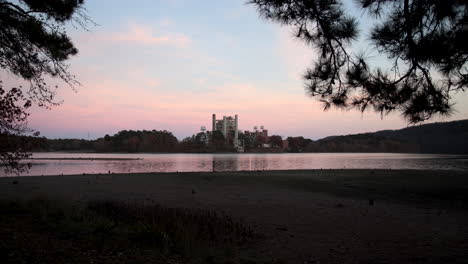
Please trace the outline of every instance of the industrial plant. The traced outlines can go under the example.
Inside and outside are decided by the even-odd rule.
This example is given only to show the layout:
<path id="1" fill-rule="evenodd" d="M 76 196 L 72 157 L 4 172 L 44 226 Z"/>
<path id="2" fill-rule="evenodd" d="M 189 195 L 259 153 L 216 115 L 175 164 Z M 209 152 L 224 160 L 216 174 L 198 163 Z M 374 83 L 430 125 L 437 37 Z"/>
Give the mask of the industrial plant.
<path id="1" fill-rule="evenodd" d="M 201 126 L 201 132 L 200 139 L 208 145 L 216 131 L 220 132 L 223 136 L 226 144 L 240 152 L 244 152 L 248 148 L 270 148 L 274 147 L 281 148 L 287 148 L 287 142 L 285 139 L 282 144 L 272 144 L 271 138 L 268 134 L 268 130 L 262 125 L 253 127 L 253 131 L 247 131 L 249 130 L 241 131 L 239 128 L 239 118 L 237 114 L 233 116 L 222 116 L 222 118 L 217 119 L 216 114 L 212 114 L 212 124 L 211 131 L 207 131 L 205 126 Z"/>

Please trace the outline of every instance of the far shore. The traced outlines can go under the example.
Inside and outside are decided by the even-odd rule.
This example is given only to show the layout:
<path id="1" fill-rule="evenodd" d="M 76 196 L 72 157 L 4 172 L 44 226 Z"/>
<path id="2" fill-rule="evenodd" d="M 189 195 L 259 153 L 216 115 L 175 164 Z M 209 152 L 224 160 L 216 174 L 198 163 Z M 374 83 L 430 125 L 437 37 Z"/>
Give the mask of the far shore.
<path id="1" fill-rule="evenodd" d="M 263 258 L 285 260 L 290 263 L 465 263 L 468 248 L 468 172 L 460 171 L 394 170 L 347 170 L 250 171 L 222 172 L 142 173 L 57 176 L 0 178 L 0 200 L 30 199 L 40 197 L 73 203 L 100 200 L 113 200 L 136 204 L 159 204 L 165 207 L 213 210 L 226 213 L 251 224 L 265 237 L 249 249 L 249 253 L 259 259 Z"/>
<path id="2" fill-rule="evenodd" d="M 327 152 L 302 152 L 274 151 L 250 151 L 242 152 L 232 151 L 200 152 L 105 152 L 89 151 L 85 150 L 81 151 L 32 151 L 32 153 L 39 153 L 41 154 L 48 153 L 79 154 L 95 154 L 102 155 L 107 154 L 114 155 L 112 154 L 123 155 L 135 155 L 142 154 L 140 155 L 153 154 L 241 154 L 239 155 L 246 154 L 328 154 L 357 154 L 403 154 L 438 155 L 445 155 L 466 157 L 468 154 L 462 153 L 438 152 L 393 152 L 389 151 L 385 152 L 367 152 L 363 151 L 359 152 L 333 151 Z"/>
<path id="3" fill-rule="evenodd" d="M 109 158 L 91 157 L 52 157 L 48 158 L 29 158 L 25 160 L 141 160 L 144 158 Z"/>

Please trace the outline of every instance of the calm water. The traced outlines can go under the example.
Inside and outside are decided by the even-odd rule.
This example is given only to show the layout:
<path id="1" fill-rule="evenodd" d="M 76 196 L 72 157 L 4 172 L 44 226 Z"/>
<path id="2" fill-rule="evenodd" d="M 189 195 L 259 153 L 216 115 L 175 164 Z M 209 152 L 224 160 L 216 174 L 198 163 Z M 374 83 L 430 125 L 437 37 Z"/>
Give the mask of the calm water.
<path id="1" fill-rule="evenodd" d="M 110 171 L 115 173 L 134 172 L 165 172 L 188 171 L 227 171 L 250 170 L 276 170 L 309 169 L 371 168 L 394 169 L 419 169 L 468 170 L 468 156 L 450 155 L 416 154 L 372 153 L 296 153 L 274 154 L 118 154 L 84 153 L 55 153 L 34 153 L 33 158 L 140 158 L 140 160 L 33 160 L 33 166 L 27 174 L 22 174 L 31 176 L 46 175 L 97 173 L 106 173 Z M 5 176 L 1 169 L 0 176 Z"/>

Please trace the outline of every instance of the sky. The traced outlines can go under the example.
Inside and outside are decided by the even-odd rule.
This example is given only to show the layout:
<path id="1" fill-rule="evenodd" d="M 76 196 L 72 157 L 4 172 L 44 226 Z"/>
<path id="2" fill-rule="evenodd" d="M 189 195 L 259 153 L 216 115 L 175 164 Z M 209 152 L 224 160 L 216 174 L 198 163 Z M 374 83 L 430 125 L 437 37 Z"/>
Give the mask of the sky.
<path id="1" fill-rule="evenodd" d="M 97 25 L 88 24 L 87 30 L 69 25 L 67 31 L 80 53 L 69 61 L 70 70 L 81 84 L 74 90 L 60 83 L 56 99 L 63 103 L 51 109 L 33 108 L 29 120 L 29 126 L 49 138 L 97 138 L 123 130 L 169 130 L 180 139 L 199 132 L 201 126 L 210 127 L 212 113 L 218 116 L 238 114 L 240 130 L 252 130 L 254 126 L 265 126 L 269 133 L 284 136 L 302 136 L 314 139 L 330 136 L 402 128 L 409 125 L 396 113 L 381 117 L 378 113 L 338 110 L 322 111 L 321 104 L 317 100 L 306 95 L 301 75 L 314 59 L 314 54 L 311 48 L 292 38 L 290 29 L 260 18 L 254 6 L 246 5 L 244 0 L 141 0 L 137 1 L 111 0 L 87 0 L 85 6 L 88 14 Z M 460 93 L 454 96 L 456 114 L 447 119 L 436 118 L 430 121 L 448 121 L 468 118 L 467 94 Z M 362 47 L 367 54 L 376 54 L 370 47 Z M 15 82 L 14 77 L 9 76 L 5 83 Z"/>

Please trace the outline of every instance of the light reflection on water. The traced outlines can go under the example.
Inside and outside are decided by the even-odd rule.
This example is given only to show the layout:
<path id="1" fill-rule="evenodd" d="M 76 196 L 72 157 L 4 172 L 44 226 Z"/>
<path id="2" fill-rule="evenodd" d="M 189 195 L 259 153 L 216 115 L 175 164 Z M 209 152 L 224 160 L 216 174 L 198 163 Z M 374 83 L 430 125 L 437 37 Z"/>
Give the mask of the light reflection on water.
<path id="1" fill-rule="evenodd" d="M 212 171 L 268 170 L 317 169 L 369 168 L 384 169 L 419 169 L 428 170 L 432 169 L 455 170 L 468 170 L 468 156 L 451 155 L 419 154 L 375 153 L 295 153 L 273 154 L 148 154 L 141 153 L 135 154 L 82 153 L 34 153 L 33 158 L 139 158 L 139 160 L 33 160 L 33 166 L 25 176 L 95 173 L 106 173 L 110 171 L 114 173 L 139 172 Z M 5 176 L 3 170 L 0 169 L 0 176 Z"/>

